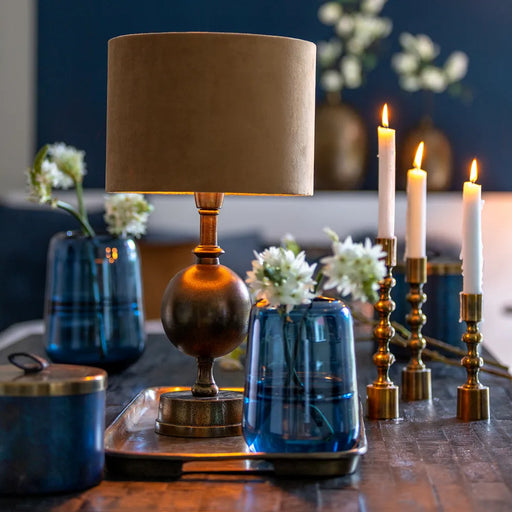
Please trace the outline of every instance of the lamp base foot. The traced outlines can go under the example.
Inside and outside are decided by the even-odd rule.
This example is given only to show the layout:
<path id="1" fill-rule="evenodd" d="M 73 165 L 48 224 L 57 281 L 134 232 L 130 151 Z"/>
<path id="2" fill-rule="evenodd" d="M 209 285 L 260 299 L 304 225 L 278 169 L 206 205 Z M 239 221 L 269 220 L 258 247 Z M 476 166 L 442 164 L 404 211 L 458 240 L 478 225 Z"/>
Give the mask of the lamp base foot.
<path id="1" fill-rule="evenodd" d="M 399 417 L 399 387 L 393 384 L 381 387 L 371 384 L 367 386 L 367 416 L 371 419 L 395 419 Z"/>
<path id="2" fill-rule="evenodd" d="M 235 391 L 221 390 L 216 397 L 194 397 L 190 391 L 180 391 L 161 394 L 158 415 L 155 425 L 155 431 L 160 434 L 181 437 L 225 437 L 241 435 L 241 427 L 243 400 L 243 394 Z"/>
<path id="3" fill-rule="evenodd" d="M 402 372 L 402 391 L 401 395 L 403 400 L 408 401 L 427 400 L 431 400 L 432 393 L 431 392 L 431 370 L 427 368 L 419 369 L 411 369 L 405 368 Z"/>
<path id="4" fill-rule="evenodd" d="M 488 420 L 490 416 L 489 395 L 489 388 L 485 386 L 482 386 L 478 388 L 467 388 L 463 386 L 459 386 L 457 390 L 457 418 L 466 421 Z"/>

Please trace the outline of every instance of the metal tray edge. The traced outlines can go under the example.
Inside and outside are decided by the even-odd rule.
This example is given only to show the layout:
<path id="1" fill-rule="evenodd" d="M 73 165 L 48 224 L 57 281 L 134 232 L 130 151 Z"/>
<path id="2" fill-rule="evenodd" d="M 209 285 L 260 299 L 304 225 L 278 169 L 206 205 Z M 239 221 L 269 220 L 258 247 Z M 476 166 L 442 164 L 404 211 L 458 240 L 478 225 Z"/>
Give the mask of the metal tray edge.
<path id="1" fill-rule="evenodd" d="M 357 467 L 360 457 L 366 453 L 368 448 L 362 407 L 360 403 L 360 428 L 357 445 L 350 450 L 338 452 L 290 453 L 240 452 L 211 454 L 205 453 L 145 453 L 130 451 L 122 451 L 109 448 L 109 440 L 114 435 L 118 424 L 122 421 L 123 417 L 143 395 L 150 393 L 156 394 L 171 391 L 176 391 L 191 388 L 176 387 L 155 387 L 147 388 L 138 393 L 119 414 L 107 428 L 105 432 L 105 456 L 107 467 L 110 471 L 118 472 L 131 476 L 138 476 L 139 471 L 146 477 L 180 478 L 182 471 L 182 465 L 188 462 L 205 462 L 235 460 L 252 460 L 268 462 L 273 465 L 276 476 L 342 476 L 354 472 Z M 234 391 L 243 391 L 243 388 L 223 388 Z M 234 472 L 244 473 L 242 469 Z"/>

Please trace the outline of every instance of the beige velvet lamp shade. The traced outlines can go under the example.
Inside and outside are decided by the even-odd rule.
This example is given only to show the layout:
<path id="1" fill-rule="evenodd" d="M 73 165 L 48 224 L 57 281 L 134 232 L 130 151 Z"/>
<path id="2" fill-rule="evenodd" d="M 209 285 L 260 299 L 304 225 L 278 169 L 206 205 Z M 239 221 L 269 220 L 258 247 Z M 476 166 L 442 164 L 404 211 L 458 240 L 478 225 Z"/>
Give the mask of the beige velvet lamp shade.
<path id="1" fill-rule="evenodd" d="M 121 36 L 108 41 L 108 85 L 106 191 L 111 192 L 173 193 L 218 192 L 229 194 L 266 194 L 311 195 L 313 191 L 315 85 L 315 44 L 297 39 L 244 34 L 206 33 L 153 33 Z"/>

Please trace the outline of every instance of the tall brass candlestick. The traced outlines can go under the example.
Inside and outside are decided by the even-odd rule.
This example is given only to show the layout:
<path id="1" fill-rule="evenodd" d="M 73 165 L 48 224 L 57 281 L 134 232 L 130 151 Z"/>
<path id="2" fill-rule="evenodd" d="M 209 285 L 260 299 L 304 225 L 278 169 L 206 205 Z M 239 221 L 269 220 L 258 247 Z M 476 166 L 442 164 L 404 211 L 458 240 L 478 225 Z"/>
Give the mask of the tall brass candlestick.
<path id="1" fill-rule="evenodd" d="M 421 358 L 422 352 L 426 345 L 426 342 L 421 333 L 421 329 L 426 322 L 426 317 L 422 312 L 421 308 L 427 297 L 423 290 L 423 285 L 427 280 L 427 258 L 406 258 L 406 282 L 410 284 L 410 289 L 407 298 L 411 305 L 411 312 L 406 316 L 406 320 L 410 327 L 411 334 L 408 341 L 408 346 L 411 354 L 411 358 L 407 366 L 402 372 L 402 398 L 407 401 L 422 400 L 431 400 L 431 371 L 425 365 Z"/>
<path id="2" fill-rule="evenodd" d="M 465 321 L 467 325 L 467 329 L 461 339 L 467 344 L 468 354 L 462 359 L 461 364 L 466 367 L 467 373 L 467 380 L 465 384 L 458 387 L 457 394 L 457 417 L 464 421 L 468 421 L 489 419 L 490 414 L 489 399 L 489 388 L 482 385 L 479 381 L 479 372 L 480 368 L 483 364 L 483 360 L 479 355 L 479 345 L 483 338 L 478 325 L 481 320 L 482 304 L 482 294 L 469 294 L 461 293 L 460 296 L 461 319 Z"/>
<path id="3" fill-rule="evenodd" d="M 399 388 L 393 384 L 389 377 L 389 369 L 395 359 L 393 355 L 389 350 L 389 343 L 395 332 L 390 321 L 390 315 L 395 308 L 395 304 L 391 298 L 391 289 L 396 284 L 391 272 L 396 264 L 396 237 L 391 238 L 377 238 L 376 243 L 380 244 L 386 253 L 385 262 L 387 270 L 386 276 L 380 282 L 380 300 L 374 305 L 380 320 L 374 330 L 374 336 L 378 344 L 378 351 L 372 356 L 378 372 L 378 377 L 373 383 L 367 386 L 367 414 L 370 419 L 393 419 L 399 417 Z"/>

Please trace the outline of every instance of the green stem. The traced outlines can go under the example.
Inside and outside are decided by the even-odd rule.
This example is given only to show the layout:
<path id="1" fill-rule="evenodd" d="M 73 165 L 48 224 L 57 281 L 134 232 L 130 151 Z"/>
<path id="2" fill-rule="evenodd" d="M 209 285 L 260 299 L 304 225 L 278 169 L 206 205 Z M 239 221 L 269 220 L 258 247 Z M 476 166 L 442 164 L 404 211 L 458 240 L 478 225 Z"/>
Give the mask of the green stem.
<path id="1" fill-rule="evenodd" d="M 299 390 L 303 394 L 305 394 L 304 385 L 299 376 L 295 367 L 295 363 L 298 353 L 298 345 L 297 338 L 300 339 L 307 313 L 307 309 L 302 317 L 300 323 L 298 331 L 298 336 L 294 337 L 295 341 L 293 355 L 288 342 L 287 327 L 288 323 L 294 323 L 285 311 L 281 310 L 279 312 L 282 317 L 283 332 L 284 354 L 288 370 L 288 379 L 290 386 L 292 378 Z M 331 436 L 334 434 L 334 430 L 330 423 L 321 410 L 316 406 L 312 404 L 309 404 L 312 414 L 313 419 L 319 428 L 323 425 L 327 426 Z M 308 309 L 313 305 L 311 303 Z"/>
<path id="2" fill-rule="evenodd" d="M 322 287 L 321 286 L 324 279 L 324 275 L 322 271 L 320 271 L 316 277 L 316 284 L 314 288 L 314 294 L 317 295 L 322 289 Z"/>
<path id="3" fill-rule="evenodd" d="M 81 181 L 75 181 L 75 188 L 77 197 L 79 214 L 82 221 L 82 225 L 86 225 L 88 226 L 87 230 L 93 233 L 95 233 L 90 226 L 87 213 L 84 202 L 83 195 L 83 186 Z M 90 234 L 88 232 L 84 230 L 84 234 Z M 94 236 L 93 234 L 89 236 Z"/>
<path id="4" fill-rule="evenodd" d="M 78 211 L 69 204 L 58 199 L 56 206 L 69 213 L 80 223 L 83 233 L 87 236 L 91 237 L 95 236 L 95 231 L 89 223 L 86 215 L 85 217 L 82 217 Z"/>
<path id="5" fill-rule="evenodd" d="M 91 266 L 92 288 L 95 305 L 95 308 L 97 321 L 96 325 L 100 342 L 99 347 L 100 355 L 102 359 L 106 358 L 108 351 L 105 334 L 104 318 L 102 309 L 102 305 L 100 289 L 95 255 L 96 243 L 96 239 L 92 238 L 90 246 L 88 243 L 89 262 Z"/>
<path id="6" fill-rule="evenodd" d="M 75 182 L 75 187 L 78 204 L 78 209 L 79 213 L 82 218 L 87 218 L 83 197 L 83 187 L 82 182 L 74 180 L 74 184 Z"/>

